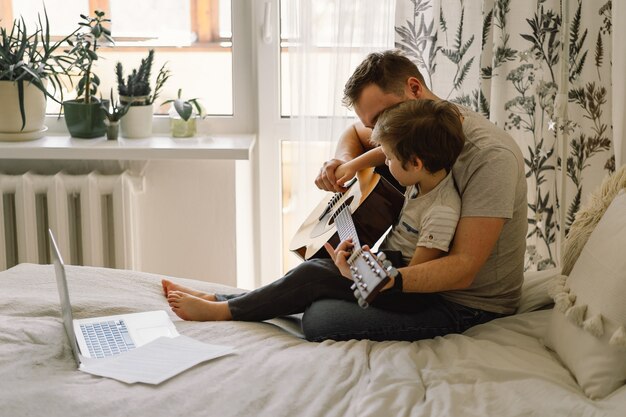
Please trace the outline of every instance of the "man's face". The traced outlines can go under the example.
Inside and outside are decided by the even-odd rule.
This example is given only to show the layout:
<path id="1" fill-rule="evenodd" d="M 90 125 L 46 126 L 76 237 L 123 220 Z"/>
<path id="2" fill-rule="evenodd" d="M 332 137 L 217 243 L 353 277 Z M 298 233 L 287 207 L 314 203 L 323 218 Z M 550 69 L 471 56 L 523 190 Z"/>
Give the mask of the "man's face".
<path id="1" fill-rule="evenodd" d="M 359 97 L 354 104 L 354 109 L 357 115 L 365 127 L 373 129 L 379 116 L 384 110 L 393 105 L 414 98 L 406 94 L 406 93 L 401 96 L 395 94 L 383 92 L 376 84 L 368 84 L 362 91 Z"/>

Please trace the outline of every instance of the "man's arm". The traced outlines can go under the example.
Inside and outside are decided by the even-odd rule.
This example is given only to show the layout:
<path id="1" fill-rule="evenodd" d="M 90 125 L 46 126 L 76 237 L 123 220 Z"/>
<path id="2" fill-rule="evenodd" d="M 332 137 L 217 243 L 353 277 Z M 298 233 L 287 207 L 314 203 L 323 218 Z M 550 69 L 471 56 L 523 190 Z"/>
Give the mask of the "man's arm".
<path id="1" fill-rule="evenodd" d="M 494 249 L 505 222 L 504 218 L 476 217 L 463 217 L 458 224 L 450 253 L 446 256 L 416 265 L 412 265 L 399 269 L 403 279 L 403 292 L 417 292 L 426 293 L 455 290 L 468 288 Z"/>
<path id="2" fill-rule="evenodd" d="M 365 128 L 359 121 L 345 130 L 339 138 L 335 154 L 335 158 L 324 163 L 315 181 L 316 186 L 320 189 L 333 192 L 339 192 L 346 190 L 337 184 L 337 178 L 335 174 L 337 167 L 357 157 L 373 147 L 370 141 L 371 129 Z"/>

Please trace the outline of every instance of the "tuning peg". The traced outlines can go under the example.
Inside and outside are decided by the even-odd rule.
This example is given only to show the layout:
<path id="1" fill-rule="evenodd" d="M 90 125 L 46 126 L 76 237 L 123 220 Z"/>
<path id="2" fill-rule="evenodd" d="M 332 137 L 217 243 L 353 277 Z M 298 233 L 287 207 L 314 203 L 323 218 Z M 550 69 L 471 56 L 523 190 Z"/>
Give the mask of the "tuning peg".
<path id="1" fill-rule="evenodd" d="M 368 308 L 369 306 L 369 305 L 365 299 L 361 298 L 359 298 L 358 301 L 359 306 L 364 309 Z"/>
<path id="2" fill-rule="evenodd" d="M 386 269 L 393 266 L 392 265 L 392 264 L 389 260 L 385 259 L 382 263 L 383 267 Z"/>
<path id="3" fill-rule="evenodd" d="M 356 290 L 357 286 L 357 284 L 355 283 L 353 283 L 350 288 L 352 291 Z"/>
<path id="4" fill-rule="evenodd" d="M 361 299 L 362 298 L 359 290 L 357 289 L 355 289 L 353 293 L 354 295 L 357 299 Z"/>
<path id="5" fill-rule="evenodd" d="M 383 261 L 386 259 L 387 259 L 386 254 L 383 252 L 381 251 L 376 254 L 377 259 L 382 262 Z"/>

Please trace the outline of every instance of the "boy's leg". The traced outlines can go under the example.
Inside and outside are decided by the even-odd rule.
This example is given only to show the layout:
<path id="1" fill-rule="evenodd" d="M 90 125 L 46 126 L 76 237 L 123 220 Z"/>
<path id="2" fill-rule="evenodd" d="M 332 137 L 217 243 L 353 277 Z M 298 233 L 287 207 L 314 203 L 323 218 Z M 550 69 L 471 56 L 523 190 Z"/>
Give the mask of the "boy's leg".
<path id="1" fill-rule="evenodd" d="M 233 320 L 246 321 L 260 321 L 291 314 L 302 313 L 313 301 L 324 298 L 340 299 L 357 304 L 350 289 L 352 282 L 341 275 L 331 259 L 312 259 L 301 264 L 287 273 L 283 278 L 257 289 L 243 294 L 229 295 L 216 295 L 217 301 L 227 301 Z"/>
<path id="2" fill-rule="evenodd" d="M 316 301 L 304 312 L 302 326 L 306 338 L 311 341 L 363 339 L 376 340 L 397 340 L 412 341 L 440 336 L 451 333 L 460 333 L 475 325 L 503 316 L 498 314 L 470 308 L 446 301 L 437 294 L 408 294 L 404 293 L 390 294 L 381 293 L 378 299 L 368 309 L 362 309 L 356 304 L 340 300 L 327 299 Z"/>

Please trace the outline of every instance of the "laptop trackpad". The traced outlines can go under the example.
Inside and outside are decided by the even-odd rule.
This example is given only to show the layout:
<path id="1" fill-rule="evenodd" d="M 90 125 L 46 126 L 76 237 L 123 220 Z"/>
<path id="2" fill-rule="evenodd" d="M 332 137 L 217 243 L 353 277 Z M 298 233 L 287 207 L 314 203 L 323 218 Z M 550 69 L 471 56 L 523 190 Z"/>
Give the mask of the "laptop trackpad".
<path id="1" fill-rule="evenodd" d="M 163 336 L 168 337 L 172 337 L 174 336 L 168 327 L 162 326 L 156 327 L 150 327 L 140 328 L 136 329 L 137 341 L 137 345 L 141 345 L 146 344 L 158 338 Z"/>

